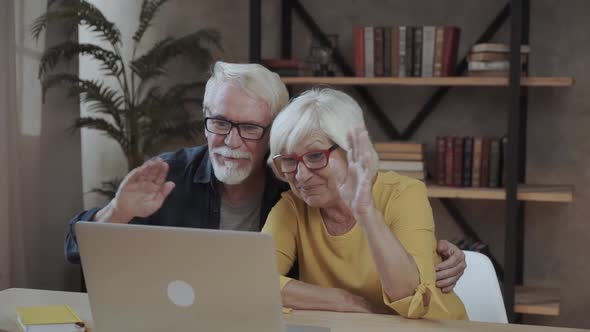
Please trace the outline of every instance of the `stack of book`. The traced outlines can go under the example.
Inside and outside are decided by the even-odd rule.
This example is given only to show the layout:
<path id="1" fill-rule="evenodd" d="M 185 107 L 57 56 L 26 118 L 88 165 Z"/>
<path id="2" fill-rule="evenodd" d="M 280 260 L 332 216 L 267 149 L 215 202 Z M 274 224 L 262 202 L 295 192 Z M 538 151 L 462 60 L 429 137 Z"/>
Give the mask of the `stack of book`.
<path id="1" fill-rule="evenodd" d="M 303 66 L 303 61 L 298 59 L 262 59 L 261 64 L 270 70 L 276 73 L 281 76 L 300 76 L 300 72 Z"/>
<path id="2" fill-rule="evenodd" d="M 486 43 L 473 45 L 468 58 L 468 76 L 508 76 L 510 65 L 510 45 L 506 44 Z M 526 71 L 528 59 L 528 55 L 530 52 L 530 45 L 522 45 L 521 48 L 520 62 L 523 70 L 521 74 L 526 75 Z"/>
<path id="3" fill-rule="evenodd" d="M 507 138 L 472 137 L 438 136 L 436 146 L 436 172 L 435 176 L 437 185 L 460 187 L 498 187 L 502 186 L 504 182 L 503 177 L 505 173 L 504 169 L 504 153 L 506 150 Z"/>
<path id="4" fill-rule="evenodd" d="M 430 77 L 453 76 L 455 71 L 460 34 L 460 28 L 452 26 L 416 26 L 401 26 L 385 27 L 359 26 L 353 28 L 354 65 L 356 77 Z"/>
<path id="5" fill-rule="evenodd" d="M 425 180 L 424 151 L 424 145 L 420 143 L 404 142 L 399 142 L 394 141 L 390 142 L 379 142 L 374 144 L 379 157 L 379 171 L 394 171 L 402 175 L 415 178 L 421 180 Z"/>

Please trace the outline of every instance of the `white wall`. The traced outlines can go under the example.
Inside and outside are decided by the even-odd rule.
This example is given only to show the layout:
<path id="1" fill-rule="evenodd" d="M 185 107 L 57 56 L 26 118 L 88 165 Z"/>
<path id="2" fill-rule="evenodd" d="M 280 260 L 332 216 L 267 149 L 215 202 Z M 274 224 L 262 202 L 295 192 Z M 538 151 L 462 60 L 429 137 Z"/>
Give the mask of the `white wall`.
<path id="1" fill-rule="evenodd" d="M 83 129 L 81 132 L 82 158 L 83 190 L 86 193 L 93 188 L 100 187 L 102 182 L 125 174 L 127 167 L 125 158 L 121 150 L 115 142 L 94 130 Z M 115 22 L 121 31 L 124 45 L 122 49 L 123 55 L 130 59 L 131 51 L 129 47 L 132 35 L 135 29 L 135 21 L 141 1 L 137 0 L 118 1 L 100 0 L 90 1 L 104 12 L 106 17 Z M 88 57 L 81 57 L 79 63 L 79 73 L 81 78 L 86 79 L 102 78 L 99 69 L 99 65 Z M 108 42 L 104 42 L 98 37 L 87 29 L 81 28 L 79 32 L 79 42 L 99 44 L 104 47 L 108 47 Z M 100 196 L 91 194 L 84 194 L 84 206 L 88 207 L 103 204 Z M 95 114 L 90 114 L 82 103 L 80 112 L 82 116 L 98 116 Z M 118 87 L 118 83 L 113 79 L 105 81 L 113 88 Z"/>

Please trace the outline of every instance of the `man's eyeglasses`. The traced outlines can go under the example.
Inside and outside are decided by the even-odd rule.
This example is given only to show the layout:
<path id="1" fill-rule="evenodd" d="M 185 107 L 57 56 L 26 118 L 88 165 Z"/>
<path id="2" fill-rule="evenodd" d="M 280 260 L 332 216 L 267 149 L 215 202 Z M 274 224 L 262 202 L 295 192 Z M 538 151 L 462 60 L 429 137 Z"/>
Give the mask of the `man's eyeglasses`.
<path id="1" fill-rule="evenodd" d="M 324 150 L 315 150 L 307 152 L 300 156 L 293 154 L 283 154 L 274 156 L 272 160 L 277 170 L 282 173 L 295 173 L 297 170 L 299 162 L 303 162 L 306 167 L 310 170 L 318 170 L 327 166 L 331 152 L 339 147 L 336 143 L 328 149 Z"/>
<path id="2" fill-rule="evenodd" d="M 260 140 L 264 135 L 268 127 L 265 127 L 253 124 L 245 123 L 236 123 L 226 120 L 217 118 L 205 117 L 205 129 L 209 132 L 216 134 L 222 135 L 226 135 L 230 133 L 233 127 L 237 127 L 239 136 L 245 139 L 252 140 Z"/>

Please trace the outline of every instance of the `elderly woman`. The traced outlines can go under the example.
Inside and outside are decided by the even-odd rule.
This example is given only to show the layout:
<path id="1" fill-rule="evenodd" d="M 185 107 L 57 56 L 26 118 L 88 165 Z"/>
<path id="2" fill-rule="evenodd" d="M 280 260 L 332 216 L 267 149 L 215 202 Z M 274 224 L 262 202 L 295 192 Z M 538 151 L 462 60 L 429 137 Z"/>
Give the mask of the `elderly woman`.
<path id="1" fill-rule="evenodd" d="M 361 108 L 351 97 L 334 89 L 310 90 L 295 99 L 276 117 L 271 132 L 271 155 L 269 162 L 278 176 L 289 183 L 291 190 L 285 193 L 272 210 L 262 231 L 272 235 L 275 240 L 283 305 L 288 308 L 333 311 L 390 313 L 412 318 L 467 319 L 463 303 L 453 292 L 443 293 L 435 285 L 435 266 L 442 259 L 436 254 L 433 217 L 423 182 L 391 172 L 377 173 L 378 158 L 366 131 Z M 299 266 L 299 281 L 285 276 L 297 259 Z"/>

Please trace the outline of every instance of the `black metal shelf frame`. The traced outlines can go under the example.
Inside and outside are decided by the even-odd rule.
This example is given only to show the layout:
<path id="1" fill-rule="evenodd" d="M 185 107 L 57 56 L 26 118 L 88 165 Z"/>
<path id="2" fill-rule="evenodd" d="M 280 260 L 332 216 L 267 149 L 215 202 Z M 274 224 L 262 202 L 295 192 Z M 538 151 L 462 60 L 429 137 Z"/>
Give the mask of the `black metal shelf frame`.
<path id="1" fill-rule="evenodd" d="M 529 43 L 530 5 L 529 0 L 509 0 L 492 20 L 484 32 L 479 37 L 475 43 L 488 42 L 510 18 L 510 45 L 511 49 L 509 83 L 507 90 L 509 96 L 508 137 L 508 154 L 506 196 L 505 256 L 503 269 L 492 254 L 490 257 L 499 276 L 503 281 L 504 302 L 510 323 L 521 319 L 514 312 L 515 286 L 523 283 L 524 227 L 524 203 L 517 199 L 517 184 L 526 182 L 526 140 L 528 99 L 527 88 L 520 86 L 520 46 Z M 409 140 L 453 87 L 440 87 L 429 98 L 406 128 L 400 132 L 393 124 L 366 87 L 353 86 L 368 107 L 369 112 L 377 119 L 383 131 L 389 135 L 392 140 Z M 292 17 L 295 13 L 310 31 L 315 39 L 325 46 L 330 46 L 328 37 L 298 0 L 282 0 L 281 15 L 281 57 L 286 58 L 292 57 Z M 261 0 L 250 0 L 250 63 L 261 63 Z M 451 199 L 440 199 L 443 206 L 466 235 L 476 240 L 481 240 L 476 231 L 472 228 Z M 354 76 L 354 71 L 337 48 L 333 52 L 333 59 L 345 75 Z M 457 76 L 463 74 L 467 68 L 467 58 L 465 55 L 456 67 Z"/>

